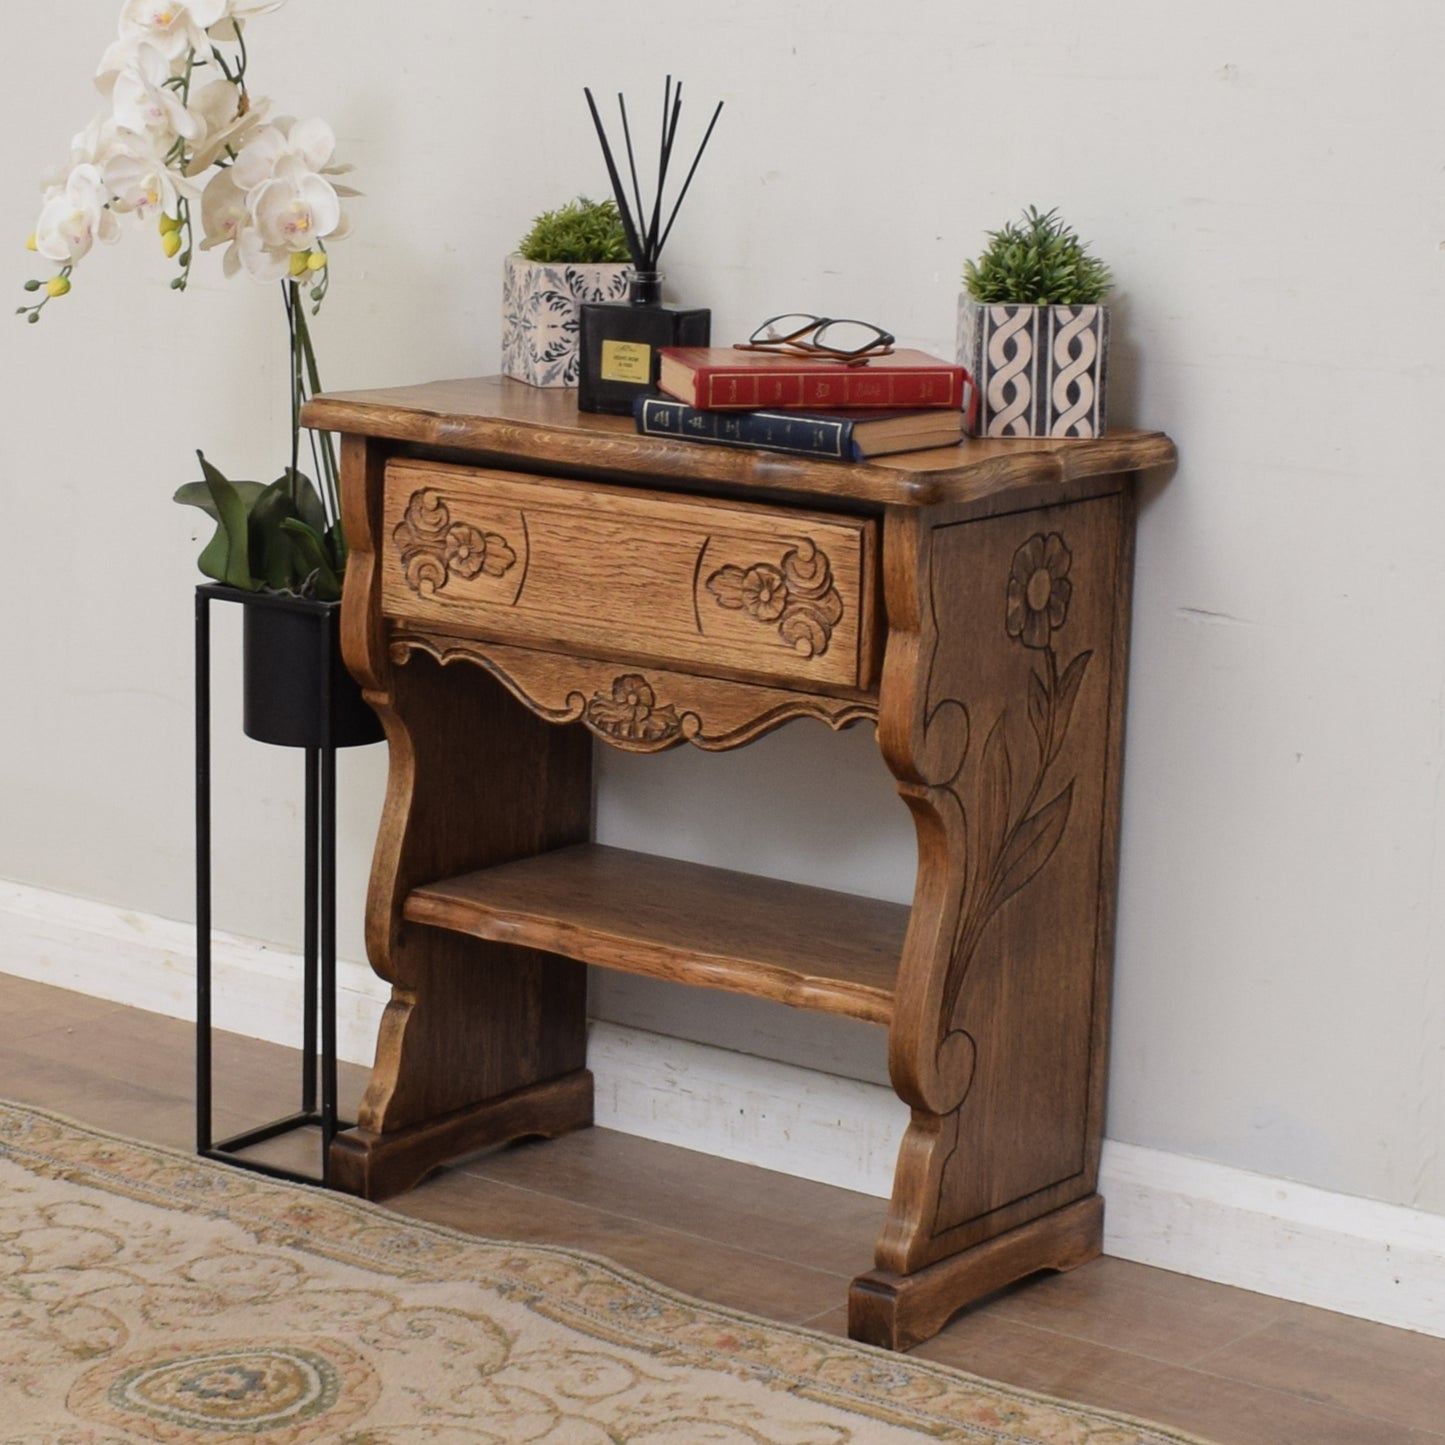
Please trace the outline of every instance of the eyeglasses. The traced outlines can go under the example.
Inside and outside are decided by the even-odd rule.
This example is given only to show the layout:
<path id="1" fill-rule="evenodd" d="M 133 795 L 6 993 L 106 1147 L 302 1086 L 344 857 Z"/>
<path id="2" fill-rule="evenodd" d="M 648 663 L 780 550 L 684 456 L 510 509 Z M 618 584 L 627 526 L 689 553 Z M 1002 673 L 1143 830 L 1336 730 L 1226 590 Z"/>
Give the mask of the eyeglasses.
<path id="1" fill-rule="evenodd" d="M 873 357 L 892 353 L 895 337 L 876 325 L 851 319 L 819 317 L 808 314 L 789 313 L 770 318 L 757 327 L 746 342 L 734 344 L 734 349 L 779 352 L 855 366 L 864 365 Z"/>

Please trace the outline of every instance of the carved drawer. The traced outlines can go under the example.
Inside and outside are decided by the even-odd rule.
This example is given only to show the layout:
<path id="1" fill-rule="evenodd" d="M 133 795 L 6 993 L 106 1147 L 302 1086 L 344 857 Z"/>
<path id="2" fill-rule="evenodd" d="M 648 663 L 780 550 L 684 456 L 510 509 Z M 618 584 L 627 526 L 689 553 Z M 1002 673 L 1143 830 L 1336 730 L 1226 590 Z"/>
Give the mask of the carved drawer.
<path id="1" fill-rule="evenodd" d="M 866 689 L 874 674 L 877 529 L 873 520 L 706 499 L 686 499 L 482 469 L 396 459 L 386 466 L 382 607 L 388 617 L 447 632 L 599 657 L 637 658 L 696 672 L 744 675 L 806 689 Z"/>

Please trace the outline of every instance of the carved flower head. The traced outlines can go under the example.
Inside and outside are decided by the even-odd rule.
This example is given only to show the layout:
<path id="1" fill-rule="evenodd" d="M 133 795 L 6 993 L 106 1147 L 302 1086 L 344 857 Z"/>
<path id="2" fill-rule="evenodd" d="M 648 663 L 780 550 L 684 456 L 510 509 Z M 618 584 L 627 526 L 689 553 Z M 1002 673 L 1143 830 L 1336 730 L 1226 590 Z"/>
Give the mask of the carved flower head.
<path id="1" fill-rule="evenodd" d="M 1071 595 L 1071 584 L 1068 579 L 1072 557 L 1061 536 L 1055 532 L 1046 535 L 1034 534 L 1015 553 L 1007 586 L 1005 624 L 1008 635 L 1018 639 L 1027 647 L 1042 650 L 1049 646 L 1052 632 L 1064 624 Z"/>
<path id="2" fill-rule="evenodd" d="M 612 690 L 612 700 L 621 714 L 634 723 L 642 722 L 652 710 L 655 704 L 655 694 L 648 682 L 641 675 L 629 674 L 615 679 Z"/>
<path id="3" fill-rule="evenodd" d="M 788 602 L 788 588 L 781 571 L 769 565 L 761 564 L 750 567 L 741 582 L 742 607 L 751 616 L 763 621 L 771 621 L 780 617 Z"/>
<path id="4" fill-rule="evenodd" d="M 486 534 L 471 525 L 457 524 L 450 527 L 444 540 L 444 554 L 447 567 L 459 576 L 468 579 L 475 578 L 487 562 L 488 540 Z"/>

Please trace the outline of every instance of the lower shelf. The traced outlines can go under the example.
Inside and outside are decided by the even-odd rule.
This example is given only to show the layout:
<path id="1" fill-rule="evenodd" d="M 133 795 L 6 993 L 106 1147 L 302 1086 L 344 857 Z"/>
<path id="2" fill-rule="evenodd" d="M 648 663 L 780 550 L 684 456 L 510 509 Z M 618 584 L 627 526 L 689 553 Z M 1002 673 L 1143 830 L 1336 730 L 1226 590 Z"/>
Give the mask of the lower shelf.
<path id="1" fill-rule="evenodd" d="M 540 949 L 598 966 L 752 996 L 886 1025 L 891 1021 L 896 981 L 910 909 L 897 904 L 589 843 L 425 885 L 410 892 L 403 911 L 407 919 L 490 940 Z"/>

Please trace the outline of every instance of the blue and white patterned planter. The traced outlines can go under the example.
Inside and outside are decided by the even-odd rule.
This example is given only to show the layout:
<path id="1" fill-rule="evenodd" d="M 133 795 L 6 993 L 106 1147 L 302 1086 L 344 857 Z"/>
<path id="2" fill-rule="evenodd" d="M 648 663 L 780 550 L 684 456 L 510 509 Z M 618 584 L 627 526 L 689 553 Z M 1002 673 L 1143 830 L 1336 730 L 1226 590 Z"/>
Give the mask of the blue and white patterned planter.
<path id="1" fill-rule="evenodd" d="M 578 385 L 579 304 L 583 302 L 614 302 L 626 300 L 632 267 L 625 263 L 534 263 L 514 254 L 506 257 L 503 294 L 502 369 L 505 375 L 542 387 Z"/>
<path id="2" fill-rule="evenodd" d="M 958 317 L 958 360 L 977 381 L 980 402 L 973 432 L 979 436 L 1084 438 L 1104 433 L 1108 323 L 1106 306 L 1042 306 L 978 303 L 965 294 L 960 299 Z"/>

